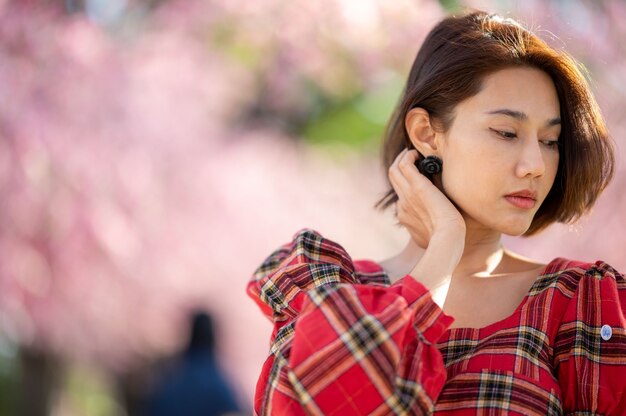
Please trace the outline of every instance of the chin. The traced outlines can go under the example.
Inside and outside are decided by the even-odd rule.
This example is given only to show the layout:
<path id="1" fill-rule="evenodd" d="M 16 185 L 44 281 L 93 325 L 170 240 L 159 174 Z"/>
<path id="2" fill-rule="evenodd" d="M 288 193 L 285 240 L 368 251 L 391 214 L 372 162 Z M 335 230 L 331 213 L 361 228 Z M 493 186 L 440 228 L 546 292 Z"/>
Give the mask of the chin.
<path id="1" fill-rule="evenodd" d="M 522 230 L 517 232 L 512 232 L 502 231 L 502 234 L 509 235 L 507 236 L 517 237 L 521 236 L 526 232 L 528 228 L 526 228 Z"/>
<path id="2" fill-rule="evenodd" d="M 510 224 L 507 226 L 502 227 L 497 230 L 503 234 L 505 234 L 511 236 L 520 236 L 522 235 L 530 228 L 531 222 L 527 222 L 529 223 L 519 224 Z"/>
<path id="3" fill-rule="evenodd" d="M 511 236 L 522 236 L 530 227 L 534 218 L 534 213 L 532 216 L 524 215 L 501 215 L 495 214 L 490 218 L 483 215 L 473 217 L 465 214 L 464 217 L 467 223 L 477 223 L 481 226 L 499 233 Z"/>

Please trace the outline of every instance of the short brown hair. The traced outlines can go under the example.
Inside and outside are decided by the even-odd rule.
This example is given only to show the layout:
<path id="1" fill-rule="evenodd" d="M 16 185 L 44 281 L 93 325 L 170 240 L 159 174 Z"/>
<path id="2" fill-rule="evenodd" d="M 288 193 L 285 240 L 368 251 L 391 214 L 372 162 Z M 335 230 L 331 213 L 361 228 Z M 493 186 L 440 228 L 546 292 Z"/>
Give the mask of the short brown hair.
<path id="1" fill-rule="evenodd" d="M 448 17 L 436 25 L 426 38 L 415 59 L 403 94 L 388 124 L 383 143 L 382 158 L 386 172 L 399 153 L 406 147 L 413 148 L 405 127 L 405 116 L 414 107 L 423 107 L 444 132 L 452 125 L 455 105 L 479 92 L 485 76 L 502 69 L 521 66 L 534 67 L 547 73 L 554 83 L 559 98 L 561 115 L 560 154 L 558 169 L 553 186 L 524 236 L 535 234 L 554 222 L 573 223 L 590 209 L 613 177 L 614 169 L 614 151 L 597 104 L 576 61 L 566 53 L 556 50 L 514 20 L 478 11 L 459 16 Z M 399 200 L 391 185 L 389 190 L 377 203 L 376 207 L 383 210 Z"/>

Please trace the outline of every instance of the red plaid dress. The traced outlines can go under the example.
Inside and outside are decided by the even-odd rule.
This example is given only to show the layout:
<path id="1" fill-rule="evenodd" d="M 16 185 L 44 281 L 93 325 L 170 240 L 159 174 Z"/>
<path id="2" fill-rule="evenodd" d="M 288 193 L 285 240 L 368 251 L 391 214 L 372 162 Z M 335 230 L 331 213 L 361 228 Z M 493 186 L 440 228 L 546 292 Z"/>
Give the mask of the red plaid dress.
<path id="1" fill-rule="evenodd" d="M 263 366 L 255 397 L 255 413 L 262 415 L 416 415 L 433 413 L 437 415 L 562 415 L 626 415 L 626 283 L 623 276 L 604 262 L 585 263 L 556 258 L 548 264 L 515 312 L 507 318 L 483 328 L 448 328 L 453 320 L 433 302 L 427 289 L 408 275 L 391 285 L 382 267 L 371 260 L 353 261 L 342 247 L 309 228 L 295 234 L 293 241 L 280 247 L 258 268 L 248 286 L 248 293 L 274 323 L 269 356 Z"/>

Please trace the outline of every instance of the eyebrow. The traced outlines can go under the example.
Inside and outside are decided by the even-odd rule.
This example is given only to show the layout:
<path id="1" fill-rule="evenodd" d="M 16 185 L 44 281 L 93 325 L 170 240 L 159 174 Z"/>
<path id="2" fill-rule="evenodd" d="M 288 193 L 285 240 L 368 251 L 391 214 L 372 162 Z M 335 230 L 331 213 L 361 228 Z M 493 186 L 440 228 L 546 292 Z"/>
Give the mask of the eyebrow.
<path id="1" fill-rule="evenodd" d="M 528 120 L 528 116 L 526 113 L 519 111 L 508 109 L 500 109 L 496 110 L 490 111 L 486 113 L 492 115 L 497 114 L 504 115 L 515 118 L 520 121 L 524 121 Z M 562 124 L 560 117 L 556 117 L 551 119 L 547 121 L 546 126 L 550 126 L 549 127 Z"/>

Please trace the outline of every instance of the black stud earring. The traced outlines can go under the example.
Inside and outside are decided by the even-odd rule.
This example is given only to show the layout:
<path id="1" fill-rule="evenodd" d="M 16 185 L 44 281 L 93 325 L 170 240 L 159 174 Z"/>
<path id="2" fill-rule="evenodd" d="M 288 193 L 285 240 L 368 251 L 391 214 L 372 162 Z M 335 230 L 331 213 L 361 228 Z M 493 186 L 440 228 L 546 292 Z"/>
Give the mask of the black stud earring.
<path id="1" fill-rule="evenodd" d="M 432 175 L 433 174 L 437 174 L 441 172 L 443 162 L 439 157 L 435 156 L 427 156 L 419 162 L 420 172 Z"/>

